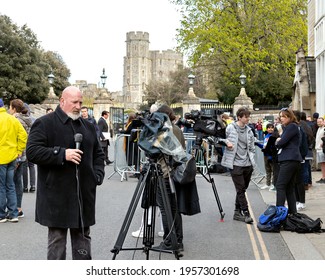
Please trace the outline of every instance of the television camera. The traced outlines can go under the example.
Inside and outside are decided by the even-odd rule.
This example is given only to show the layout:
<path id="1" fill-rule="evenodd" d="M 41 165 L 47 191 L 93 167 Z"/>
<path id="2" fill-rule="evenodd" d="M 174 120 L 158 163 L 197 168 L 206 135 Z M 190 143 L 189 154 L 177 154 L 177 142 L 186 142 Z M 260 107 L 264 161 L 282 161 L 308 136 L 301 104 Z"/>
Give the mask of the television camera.
<path id="1" fill-rule="evenodd" d="M 192 110 L 191 112 L 184 115 L 184 119 L 188 122 L 192 123 L 194 132 L 196 136 L 195 145 L 199 147 L 202 143 L 203 139 L 207 139 L 210 144 L 217 145 L 217 144 L 226 145 L 226 125 L 219 114 L 213 115 L 215 116 L 209 115 L 203 115 L 202 111 L 196 110 Z"/>

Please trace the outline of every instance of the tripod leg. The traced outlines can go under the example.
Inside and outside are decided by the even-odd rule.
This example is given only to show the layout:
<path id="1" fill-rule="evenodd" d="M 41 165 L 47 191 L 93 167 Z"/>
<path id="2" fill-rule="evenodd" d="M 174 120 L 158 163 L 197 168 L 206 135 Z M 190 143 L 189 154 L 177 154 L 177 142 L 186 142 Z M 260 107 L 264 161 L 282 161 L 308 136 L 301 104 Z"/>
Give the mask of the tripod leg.
<path id="1" fill-rule="evenodd" d="M 148 188 L 147 189 L 146 196 L 146 201 L 148 201 L 148 207 L 145 209 L 144 214 L 144 226 L 143 245 L 147 248 L 151 248 L 154 243 L 155 223 L 156 212 L 156 208 L 157 186 L 157 178 L 152 174 L 154 176 L 151 176 Z"/>
<path id="2" fill-rule="evenodd" d="M 114 254 L 112 259 L 114 260 L 119 252 L 122 248 L 126 236 L 137 206 L 144 188 L 146 183 L 147 178 L 150 171 L 149 167 L 148 170 L 142 178 L 140 178 L 134 193 L 130 204 L 123 223 L 121 228 L 116 242 L 113 249 L 110 251 Z"/>
<path id="3" fill-rule="evenodd" d="M 154 243 L 155 222 L 156 208 L 155 206 L 154 206 L 150 206 L 149 208 L 145 209 L 144 214 L 144 232 L 143 239 L 144 251 L 146 254 L 146 259 L 149 260 L 149 255 L 150 249 Z"/>
<path id="4" fill-rule="evenodd" d="M 210 183 L 211 183 L 215 198 L 217 203 L 221 218 L 220 217 L 220 222 L 223 222 L 224 220 L 225 212 L 224 214 L 223 209 L 221 203 L 216 187 L 214 180 L 211 176 L 210 172 L 208 168 L 207 160 L 205 155 L 203 156 L 204 160 L 205 167 L 207 171 L 207 173 L 209 178 L 207 178 L 202 172 L 201 175 Z M 198 152 L 198 148 L 196 148 L 195 156 Z"/>
<path id="5" fill-rule="evenodd" d="M 161 193 L 163 207 L 166 214 L 168 229 L 169 227 L 169 234 L 171 242 L 171 247 L 176 259 L 178 259 L 182 256 L 179 252 L 178 248 L 178 244 L 174 225 L 174 221 L 170 203 L 167 190 L 166 191 L 166 186 L 164 180 L 164 179 L 161 174 L 159 177 L 158 175 L 158 187 Z M 156 249 L 159 251 L 166 252 L 170 252 L 168 249 L 168 251 Z"/>
<path id="6" fill-rule="evenodd" d="M 220 214 L 221 218 L 220 217 L 220 222 L 223 222 L 224 220 L 225 212 L 224 214 L 223 210 L 219 196 L 214 182 L 214 179 L 210 177 L 210 183 L 211 181 L 213 191 L 216 199 Z"/>

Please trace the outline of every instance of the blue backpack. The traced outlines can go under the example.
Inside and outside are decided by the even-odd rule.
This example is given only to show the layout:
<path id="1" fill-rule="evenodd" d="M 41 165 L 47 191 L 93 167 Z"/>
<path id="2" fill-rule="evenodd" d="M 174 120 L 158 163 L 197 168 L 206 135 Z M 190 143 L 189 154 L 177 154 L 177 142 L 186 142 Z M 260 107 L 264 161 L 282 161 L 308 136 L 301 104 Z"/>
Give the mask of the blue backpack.
<path id="1" fill-rule="evenodd" d="M 282 206 L 269 205 L 267 209 L 260 215 L 259 220 L 257 226 L 260 231 L 267 232 L 280 232 L 282 226 L 286 219 L 288 214 L 288 210 L 286 207 Z"/>

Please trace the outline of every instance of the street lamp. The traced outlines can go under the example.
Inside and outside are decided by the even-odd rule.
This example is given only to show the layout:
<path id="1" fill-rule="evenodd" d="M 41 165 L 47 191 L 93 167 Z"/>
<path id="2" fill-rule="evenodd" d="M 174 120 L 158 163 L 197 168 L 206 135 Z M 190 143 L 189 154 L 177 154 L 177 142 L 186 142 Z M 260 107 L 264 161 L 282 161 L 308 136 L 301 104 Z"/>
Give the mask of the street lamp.
<path id="1" fill-rule="evenodd" d="M 55 93 L 54 92 L 53 86 L 52 85 L 54 81 L 55 77 L 52 72 L 52 69 L 51 72 L 48 76 L 48 81 L 50 85 L 49 93 L 48 94 L 48 98 L 52 98 L 56 97 Z"/>
<path id="2" fill-rule="evenodd" d="M 107 76 L 105 74 L 105 68 L 103 68 L 103 72 L 101 76 L 100 76 L 103 89 L 106 83 Z"/>
<path id="3" fill-rule="evenodd" d="M 247 78 L 242 69 L 242 73 L 239 78 L 241 86 L 244 87 L 246 83 L 246 78 Z"/>
<path id="4" fill-rule="evenodd" d="M 191 73 L 188 77 L 188 79 L 190 87 L 193 87 L 194 82 L 195 78 L 195 77 L 196 76 Z"/>
<path id="5" fill-rule="evenodd" d="M 195 81 L 195 76 L 191 73 L 188 77 L 189 86 L 188 95 L 191 99 L 191 97 L 196 97 L 193 89 L 194 79 Z"/>
<path id="6" fill-rule="evenodd" d="M 48 82 L 52 85 L 54 81 L 55 77 L 52 72 L 51 70 L 51 72 L 48 76 Z"/>

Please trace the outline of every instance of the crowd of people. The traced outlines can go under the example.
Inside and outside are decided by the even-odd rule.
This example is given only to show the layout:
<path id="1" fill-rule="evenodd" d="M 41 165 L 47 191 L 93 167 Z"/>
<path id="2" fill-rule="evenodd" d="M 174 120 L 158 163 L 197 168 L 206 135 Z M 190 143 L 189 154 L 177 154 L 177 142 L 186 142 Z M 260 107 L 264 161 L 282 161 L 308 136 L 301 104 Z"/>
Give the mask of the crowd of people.
<path id="1" fill-rule="evenodd" d="M 0 223 L 8 222 L 18 222 L 24 215 L 22 207 L 23 192 L 36 192 L 36 202 L 35 221 L 48 228 L 47 259 L 66 259 L 66 247 L 68 230 L 70 234 L 73 259 L 92 259 L 91 246 L 90 227 L 95 224 L 96 187 L 102 184 L 105 173 L 104 166 L 112 163 L 108 156 L 111 134 L 108 111 L 103 111 L 98 122 L 88 115 L 88 108 L 82 105 L 82 92 L 76 87 L 70 86 L 63 90 L 57 108 L 48 110 L 45 115 L 35 120 L 31 117 L 29 106 L 20 99 L 15 99 L 10 102 L 8 112 L 4 107 L 3 100 L 0 98 Z M 286 108 L 281 109 L 274 121 L 259 119 L 255 125 L 251 121 L 251 111 L 245 107 L 238 109 L 234 118 L 222 113 L 221 118 L 225 125 L 225 138 L 223 144 L 221 165 L 229 170 L 235 189 L 233 220 L 249 224 L 253 223 L 246 195 L 256 163 L 255 158 L 256 145 L 263 151 L 266 174 L 266 185 L 260 188 L 276 192 L 276 206 L 288 206 L 288 214 L 294 214 L 306 208 L 305 191 L 312 187 L 311 170 L 319 167 L 323 176 L 314 183 L 325 183 L 325 132 L 325 120 L 315 112 L 312 120 L 308 120 L 305 113 Z M 173 182 L 170 175 L 174 167 L 171 155 L 162 153 L 157 161 L 161 167 L 163 179 L 173 220 L 172 226 L 167 220 L 164 198 L 159 188 L 157 192 L 156 203 L 149 207 L 158 207 L 161 213 L 162 233 L 163 240 L 154 250 L 184 250 L 182 215 L 195 215 L 201 211 L 195 181 L 186 186 Z M 168 105 L 154 106 L 150 111 L 166 115 L 171 125 L 167 126 L 176 139 L 174 145 L 189 153 L 184 136 L 193 127 L 180 124 L 172 109 Z M 127 125 L 119 133 L 131 133 L 131 122 L 137 118 L 131 112 Z M 133 233 L 133 237 L 143 237 L 143 219 L 139 230 Z M 173 244 L 171 238 L 172 231 L 176 234 L 177 245 Z M 35 166 L 37 166 L 37 186 L 35 175 Z"/>
<path id="2" fill-rule="evenodd" d="M 278 203 L 282 205 L 286 199 L 290 214 L 302 210 L 306 209 L 305 192 L 313 186 L 311 170 L 321 170 L 322 177 L 314 182 L 316 184 L 321 184 L 325 183 L 323 142 L 325 124 L 324 119 L 317 113 L 307 117 L 305 112 L 284 108 L 279 112 L 279 116 L 275 118 L 274 122 L 267 120 L 264 122 L 259 118 L 259 124 L 264 123 L 265 129 L 261 138 L 257 138 L 256 145 L 263 151 L 266 177 L 266 184 L 260 188 L 276 192 Z M 257 123 L 252 126 L 257 131 Z"/>

